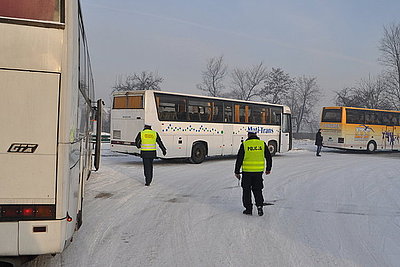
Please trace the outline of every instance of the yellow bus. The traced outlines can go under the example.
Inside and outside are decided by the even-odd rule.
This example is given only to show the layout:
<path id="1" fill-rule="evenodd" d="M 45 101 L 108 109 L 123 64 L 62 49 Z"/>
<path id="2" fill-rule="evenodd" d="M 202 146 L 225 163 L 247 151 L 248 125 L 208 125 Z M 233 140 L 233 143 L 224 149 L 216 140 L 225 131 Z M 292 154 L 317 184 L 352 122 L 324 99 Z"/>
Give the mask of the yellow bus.
<path id="1" fill-rule="evenodd" d="M 324 140 L 323 147 L 357 150 L 365 150 L 372 152 L 379 150 L 399 150 L 400 146 L 399 140 L 400 134 L 400 111 L 384 110 L 350 107 L 323 107 L 320 126 Z"/>

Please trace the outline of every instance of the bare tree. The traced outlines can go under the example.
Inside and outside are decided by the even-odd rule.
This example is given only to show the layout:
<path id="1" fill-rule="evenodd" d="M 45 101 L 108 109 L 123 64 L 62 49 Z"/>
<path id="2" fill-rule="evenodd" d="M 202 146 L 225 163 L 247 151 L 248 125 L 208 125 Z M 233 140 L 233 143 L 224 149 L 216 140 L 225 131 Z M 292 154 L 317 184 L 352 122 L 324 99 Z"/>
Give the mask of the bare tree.
<path id="1" fill-rule="evenodd" d="M 350 87 L 346 87 L 341 90 L 336 92 L 335 102 L 337 106 L 341 106 L 358 107 L 362 107 L 363 105 L 362 99 L 355 93 L 357 89 L 353 87 L 349 88 Z"/>
<path id="2" fill-rule="evenodd" d="M 204 91 L 207 95 L 212 96 L 221 96 L 223 91 L 225 87 L 223 81 L 226 75 L 227 71 L 227 65 L 224 65 L 223 60 L 223 56 L 216 58 L 212 58 L 208 60 L 205 71 L 202 71 L 202 82 L 196 86 L 198 89 Z"/>
<path id="3" fill-rule="evenodd" d="M 336 104 L 340 106 L 347 106 L 368 108 L 377 109 L 387 109 L 392 107 L 387 96 L 387 85 L 382 77 L 372 78 L 369 75 L 368 79 L 362 79 L 359 83 L 357 87 L 345 88 L 338 92 L 336 92 Z"/>
<path id="4" fill-rule="evenodd" d="M 359 85 L 359 89 L 355 91 L 359 98 L 361 98 L 364 104 L 364 107 L 368 108 L 377 109 L 385 109 L 390 108 L 390 104 L 387 103 L 386 98 L 386 94 L 387 88 L 386 90 L 385 82 L 379 77 L 375 79 L 369 76 L 368 79 L 362 79 Z"/>
<path id="5" fill-rule="evenodd" d="M 139 74 L 135 73 L 126 77 L 121 76 L 120 75 L 116 81 L 112 92 L 118 91 L 122 91 L 145 90 L 161 90 L 160 85 L 164 79 L 156 73 L 143 71 Z"/>
<path id="6" fill-rule="evenodd" d="M 381 56 L 379 60 L 384 66 L 388 67 L 388 74 L 387 76 L 390 80 L 388 84 L 391 85 L 390 90 L 393 97 L 395 101 L 395 105 L 398 109 L 400 106 L 400 24 L 392 24 L 387 27 L 384 27 L 384 34 L 380 42 L 379 50 L 381 51 Z"/>
<path id="7" fill-rule="evenodd" d="M 288 94 L 294 83 L 294 79 L 290 77 L 290 75 L 286 73 L 280 68 L 272 68 L 271 73 L 270 71 L 264 82 L 264 87 L 260 91 L 260 96 L 262 100 L 267 102 L 274 103 L 281 103 L 287 98 Z"/>
<path id="8" fill-rule="evenodd" d="M 287 103 L 291 109 L 293 118 L 294 118 L 297 133 L 301 130 L 303 123 L 310 123 L 315 115 L 314 114 L 314 104 L 319 100 L 320 94 L 320 90 L 316 82 L 316 77 L 309 77 L 304 76 L 297 78 L 296 82 L 290 93 L 288 98 Z"/>
<path id="9" fill-rule="evenodd" d="M 247 70 L 235 68 L 232 73 L 232 90 L 231 95 L 238 99 L 245 100 L 250 100 L 255 96 L 259 95 L 260 85 L 268 76 L 268 72 L 262 62 L 258 65 L 254 66 L 250 69 Z"/>

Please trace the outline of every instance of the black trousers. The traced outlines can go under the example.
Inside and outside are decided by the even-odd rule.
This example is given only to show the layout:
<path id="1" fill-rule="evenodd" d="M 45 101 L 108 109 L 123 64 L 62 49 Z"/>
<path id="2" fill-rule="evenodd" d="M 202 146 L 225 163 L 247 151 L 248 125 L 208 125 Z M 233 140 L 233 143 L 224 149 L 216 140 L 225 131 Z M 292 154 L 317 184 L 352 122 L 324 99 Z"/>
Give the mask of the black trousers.
<path id="1" fill-rule="evenodd" d="M 153 164 L 154 158 L 142 158 L 143 162 L 144 170 L 145 182 L 146 184 L 150 184 L 152 182 L 153 174 Z"/>
<path id="2" fill-rule="evenodd" d="M 321 151 L 322 146 L 318 145 L 317 144 L 317 148 L 316 155 L 319 155 Z"/>
<path id="3" fill-rule="evenodd" d="M 242 175 L 242 180 L 241 184 L 243 191 L 242 199 L 243 205 L 246 209 L 252 209 L 252 198 L 251 194 L 253 193 L 255 200 L 256 207 L 257 206 L 263 206 L 264 200 L 262 192 L 263 187 L 264 189 L 263 183 L 262 172 L 243 172 Z"/>

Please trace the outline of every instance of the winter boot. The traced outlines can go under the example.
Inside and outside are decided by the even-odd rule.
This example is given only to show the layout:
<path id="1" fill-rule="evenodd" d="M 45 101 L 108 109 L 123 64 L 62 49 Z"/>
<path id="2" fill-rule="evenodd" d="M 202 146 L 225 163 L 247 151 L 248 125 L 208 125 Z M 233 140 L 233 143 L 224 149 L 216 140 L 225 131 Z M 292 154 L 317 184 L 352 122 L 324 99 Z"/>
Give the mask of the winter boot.
<path id="1" fill-rule="evenodd" d="M 248 215 L 252 215 L 252 210 L 250 209 L 245 209 L 243 212 L 243 214 Z"/>
<path id="2" fill-rule="evenodd" d="M 263 214 L 263 206 L 258 206 L 257 208 L 258 214 L 259 216 L 263 216 L 264 212 Z"/>

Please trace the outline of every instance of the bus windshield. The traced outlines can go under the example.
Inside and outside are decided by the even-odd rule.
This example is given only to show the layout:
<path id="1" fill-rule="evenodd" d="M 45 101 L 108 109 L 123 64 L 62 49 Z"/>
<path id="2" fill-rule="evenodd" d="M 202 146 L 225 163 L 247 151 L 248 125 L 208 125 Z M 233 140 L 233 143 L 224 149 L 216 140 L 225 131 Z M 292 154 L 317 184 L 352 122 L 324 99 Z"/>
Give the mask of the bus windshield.
<path id="1" fill-rule="evenodd" d="M 323 111 L 322 118 L 322 122 L 337 122 L 337 123 L 341 122 L 341 113 L 342 115 L 341 109 L 324 109 Z"/>
<path id="2" fill-rule="evenodd" d="M 4 0 L 0 0 L 0 17 L 4 17 L 35 20 L 55 22 L 62 22 L 61 13 L 60 11 L 61 7 L 61 0 Z"/>

